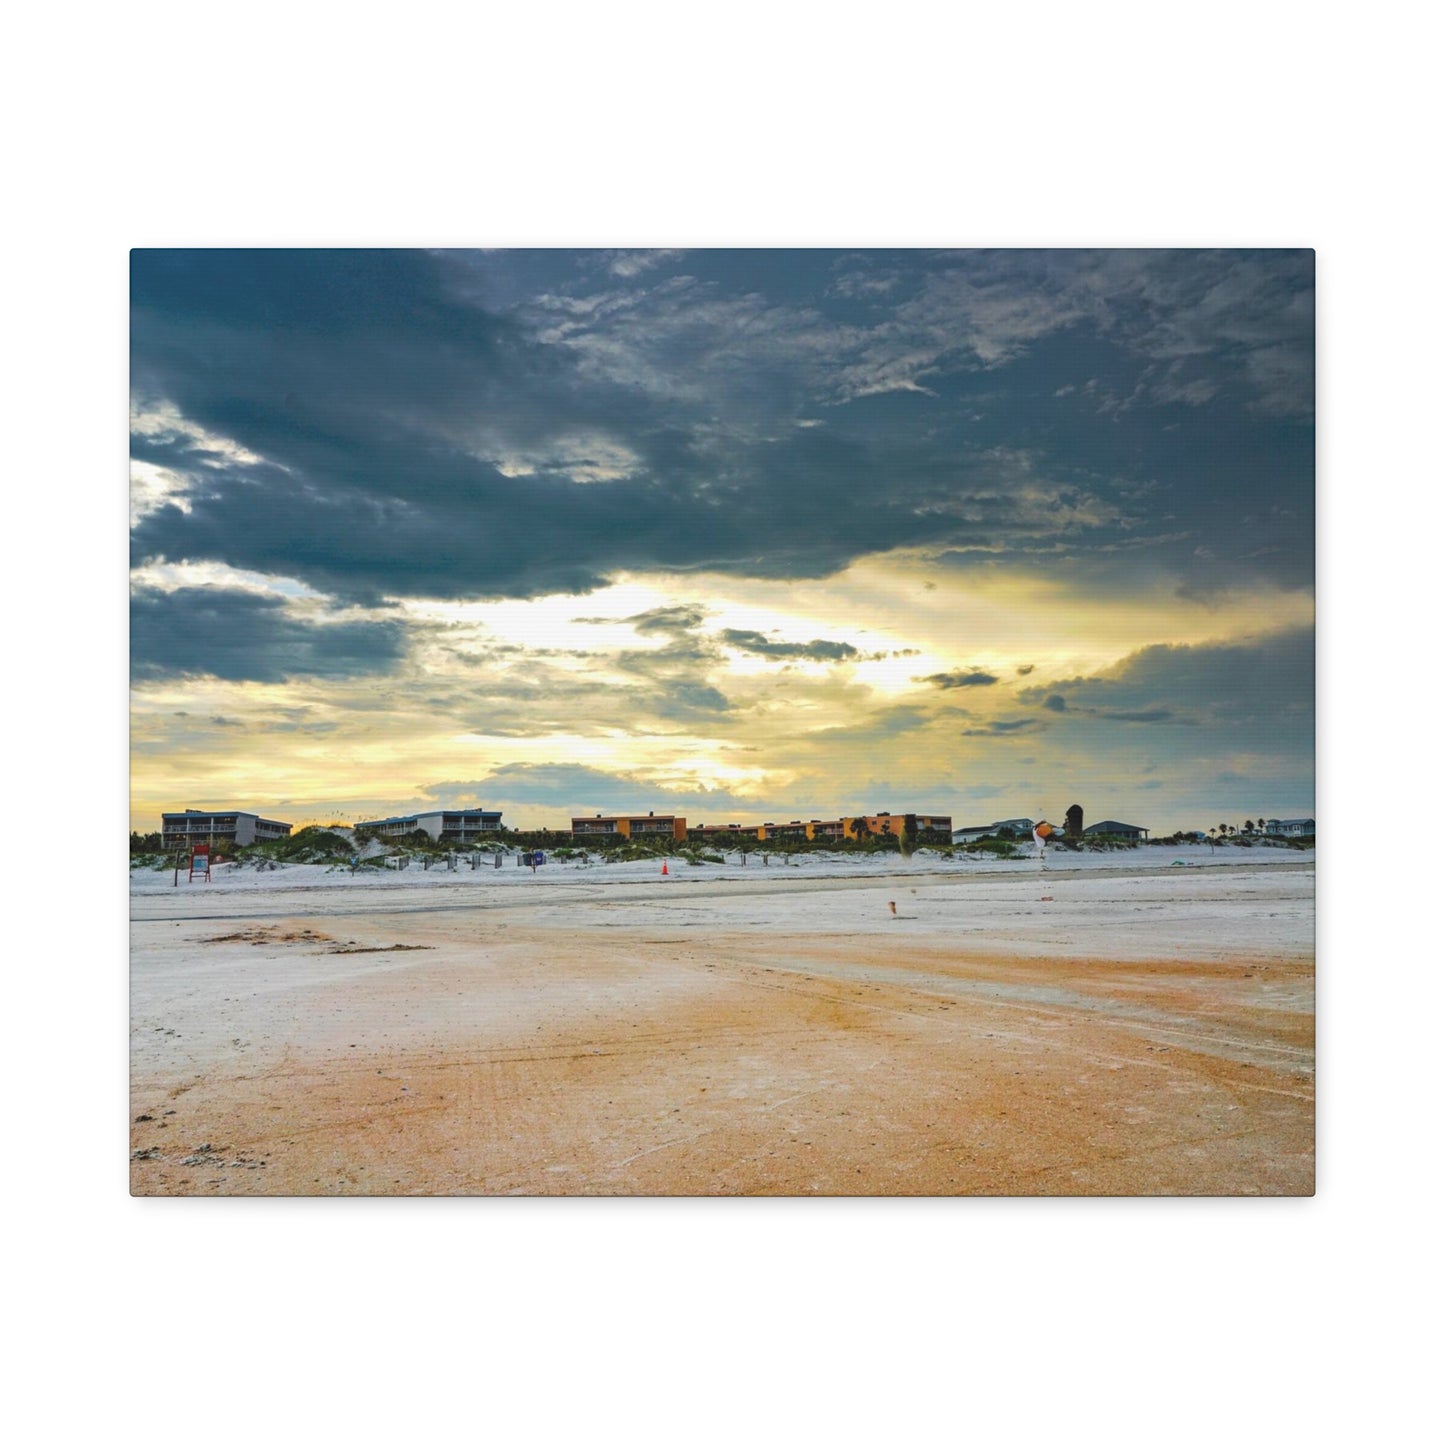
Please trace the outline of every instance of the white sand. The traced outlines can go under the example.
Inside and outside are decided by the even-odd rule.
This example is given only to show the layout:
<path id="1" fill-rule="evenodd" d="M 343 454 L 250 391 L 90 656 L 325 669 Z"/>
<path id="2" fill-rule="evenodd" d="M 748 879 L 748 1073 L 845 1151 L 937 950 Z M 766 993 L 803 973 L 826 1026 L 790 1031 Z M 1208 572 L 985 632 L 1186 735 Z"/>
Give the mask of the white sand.
<path id="1" fill-rule="evenodd" d="M 963 946 L 1006 947 L 1014 952 L 1074 955 L 1225 957 L 1277 950 L 1297 955 L 1313 952 L 1314 853 L 1280 849 L 1211 849 L 1206 845 L 1077 854 L 1051 850 L 1044 861 L 942 860 L 936 856 L 851 858 L 846 855 L 809 855 L 774 861 L 694 866 L 673 859 L 664 878 L 658 863 L 546 863 L 534 873 L 507 859 L 505 867 L 356 872 L 323 865 L 297 865 L 259 872 L 241 865 L 219 865 L 208 884 L 139 869 L 131 874 L 132 920 L 231 920 L 282 916 L 326 919 L 366 912 L 505 909 L 530 925 L 602 926 L 603 916 L 642 925 L 649 915 L 680 927 L 876 933 Z"/>
<path id="2" fill-rule="evenodd" d="M 357 874 L 307 864 L 269 872 L 221 868 L 210 885 L 137 874 L 132 883 L 131 1056 L 135 1113 L 133 1183 L 138 1192 L 1078 1193 L 1300 1193 L 1312 1188 L 1314 869 L 1312 853 L 1203 846 L 984 863 L 814 857 L 762 867 L 635 864 Z M 226 1142 L 226 1160 L 184 1152 Z"/>

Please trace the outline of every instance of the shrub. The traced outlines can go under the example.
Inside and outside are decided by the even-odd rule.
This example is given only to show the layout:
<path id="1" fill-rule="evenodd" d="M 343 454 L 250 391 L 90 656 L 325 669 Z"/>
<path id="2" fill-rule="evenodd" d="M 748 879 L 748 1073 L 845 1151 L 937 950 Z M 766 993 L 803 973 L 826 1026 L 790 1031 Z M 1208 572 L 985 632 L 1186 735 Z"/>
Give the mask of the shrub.
<path id="1" fill-rule="evenodd" d="M 234 850 L 231 855 L 239 862 L 268 860 L 274 863 L 319 863 L 350 862 L 354 852 L 352 841 L 345 835 L 323 827 L 312 826 L 284 839 L 268 840 Z"/>

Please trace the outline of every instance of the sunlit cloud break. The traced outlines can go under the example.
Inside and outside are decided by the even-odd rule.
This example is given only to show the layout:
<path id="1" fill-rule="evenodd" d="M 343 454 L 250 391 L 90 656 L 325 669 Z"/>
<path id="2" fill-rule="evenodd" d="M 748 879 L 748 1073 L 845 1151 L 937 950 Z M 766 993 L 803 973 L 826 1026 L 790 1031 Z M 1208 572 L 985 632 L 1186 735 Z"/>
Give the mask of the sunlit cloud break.
<path id="1" fill-rule="evenodd" d="M 1223 815 L 1309 815 L 1314 809 L 1314 255 L 1300 251 L 138 251 L 132 253 L 132 825 L 152 829 L 162 809 L 210 803 L 256 806 L 299 821 L 401 810 L 443 798 L 505 807 L 511 825 L 557 826 L 582 807 L 662 807 L 755 819 L 894 807 L 970 815 L 987 798 L 1005 814 L 1127 816 L 1156 830 L 1215 823 Z"/>

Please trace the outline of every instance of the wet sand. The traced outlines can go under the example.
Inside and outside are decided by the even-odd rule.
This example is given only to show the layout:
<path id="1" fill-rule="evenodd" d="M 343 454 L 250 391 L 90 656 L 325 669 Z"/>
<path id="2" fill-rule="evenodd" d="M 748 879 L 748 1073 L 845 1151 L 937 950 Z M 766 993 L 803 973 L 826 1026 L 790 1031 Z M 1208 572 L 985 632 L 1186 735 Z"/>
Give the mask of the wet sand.
<path id="1" fill-rule="evenodd" d="M 572 887 L 436 898 L 435 891 L 163 894 L 132 901 L 132 1193 L 137 1195 L 1300 1195 L 1314 1192 L 1313 865 L 972 879 L 788 879 L 695 886 Z"/>

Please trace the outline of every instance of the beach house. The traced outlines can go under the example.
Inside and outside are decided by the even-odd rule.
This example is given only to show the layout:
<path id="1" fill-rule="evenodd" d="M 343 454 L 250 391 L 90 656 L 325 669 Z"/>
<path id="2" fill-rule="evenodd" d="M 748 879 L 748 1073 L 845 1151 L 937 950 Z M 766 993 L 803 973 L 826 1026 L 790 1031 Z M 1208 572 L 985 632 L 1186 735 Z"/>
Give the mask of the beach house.
<path id="1" fill-rule="evenodd" d="M 1028 840 L 1032 836 L 1035 820 L 1028 818 L 1011 818 L 996 821 L 988 825 L 964 827 L 952 830 L 951 839 L 954 844 L 964 844 L 978 841 L 985 838 L 993 838 L 1013 840 Z"/>
<path id="2" fill-rule="evenodd" d="M 1084 838 L 1097 838 L 1108 837 L 1134 840 L 1147 839 L 1148 835 L 1147 829 L 1113 820 L 1105 820 L 1083 829 Z"/>
<path id="3" fill-rule="evenodd" d="M 1264 832 L 1270 836 L 1289 837 L 1314 836 L 1316 827 L 1314 818 L 1303 818 L 1301 819 L 1270 819 L 1265 821 Z"/>

